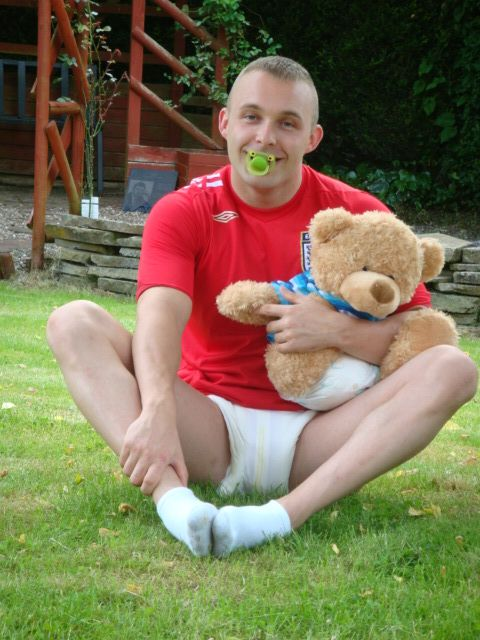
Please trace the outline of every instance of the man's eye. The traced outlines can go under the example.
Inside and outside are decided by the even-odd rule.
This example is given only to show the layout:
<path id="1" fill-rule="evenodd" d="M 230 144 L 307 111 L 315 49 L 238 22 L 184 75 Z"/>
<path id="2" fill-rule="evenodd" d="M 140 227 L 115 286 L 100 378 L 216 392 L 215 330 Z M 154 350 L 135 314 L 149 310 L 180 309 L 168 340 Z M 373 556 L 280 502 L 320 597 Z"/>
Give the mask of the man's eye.
<path id="1" fill-rule="evenodd" d="M 282 125 L 283 125 L 284 128 L 294 128 L 295 125 L 294 124 L 292 121 L 283 121 Z"/>
<path id="2" fill-rule="evenodd" d="M 246 120 L 252 121 L 256 120 L 256 115 L 254 114 L 246 114 L 242 117 Z"/>

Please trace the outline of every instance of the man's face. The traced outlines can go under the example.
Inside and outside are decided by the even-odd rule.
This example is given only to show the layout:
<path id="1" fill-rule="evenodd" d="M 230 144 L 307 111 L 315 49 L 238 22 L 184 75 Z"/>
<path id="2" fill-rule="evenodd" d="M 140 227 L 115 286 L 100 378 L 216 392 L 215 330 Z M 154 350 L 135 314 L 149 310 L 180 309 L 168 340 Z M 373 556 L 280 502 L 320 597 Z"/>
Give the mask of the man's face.
<path id="1" fill-rule="evenodd" d="M 242 197 L 242 187 L 260 190 L 269 190 L 289 184 L 298 183 L 301 178 L 301 167 L 304 154 L 314 149 L 320 142 L 322 135 L 321 127 L 312 125 L 313 113 L 313 98 L 311 86 L 301 81 L 292 82 L 281 80 L 264 71 L 253 71 L 241 77 L 232 89 L 228 108 L 222 110 L 220 117 L 220 132 L 227 141 L 229 158 L 232 165 L 232 180 L 237 191 Z M 246 159 L 248 150 L 259 151 L 273 155 L 277 158 L 274 166 L 266 176 L 251 176 L 246 169 Z"/>

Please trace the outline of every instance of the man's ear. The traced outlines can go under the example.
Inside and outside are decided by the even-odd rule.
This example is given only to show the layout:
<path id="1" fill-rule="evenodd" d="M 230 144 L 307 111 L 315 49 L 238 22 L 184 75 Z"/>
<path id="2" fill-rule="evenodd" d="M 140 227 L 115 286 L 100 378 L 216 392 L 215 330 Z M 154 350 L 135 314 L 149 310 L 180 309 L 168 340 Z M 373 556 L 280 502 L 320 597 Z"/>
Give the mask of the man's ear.
<path id="1" fill-rule="evenodd" d="M 318 123 L 313 129 L 310 135 L 309 143 L 307 149 L 305 153 L 309 153 L 317 148 L 323 138 L 323 128 Z"/>
<path id="2" fill-rule="evenodd" d="M 223 138 L 225 139 L 227 138 L 228 118 L 228 111 L 226 107 L 224 107 L 220 110 L 219 115 L 219 131 Z"/>

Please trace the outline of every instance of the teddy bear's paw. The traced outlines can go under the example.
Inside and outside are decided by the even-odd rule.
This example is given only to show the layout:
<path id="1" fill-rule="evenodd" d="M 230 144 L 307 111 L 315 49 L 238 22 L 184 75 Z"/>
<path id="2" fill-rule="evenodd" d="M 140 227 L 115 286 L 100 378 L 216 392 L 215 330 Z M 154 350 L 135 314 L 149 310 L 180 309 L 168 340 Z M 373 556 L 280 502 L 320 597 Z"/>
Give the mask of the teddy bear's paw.
<path id="1" fill-rule="evenodd" d="M 381 365 L 381 374 L 382 378 L 390 374 L 418 354 L 432 347 L 443 344 L 455 346 L 458 344 L 458 336 L 455 324 L 452 318 L 441 311 L 430 309 L 420 309 L 409 313 L 392 343 L 386 356 Z"/>
<path id="2" fill-rule="evenodd" d="M 221 314 L 229 318 L 243 323 L 261 326 L 266 324 L 270 318 L 257 312 L 263 304 L 270 303 L 277 303 L 278 299 L 272 286 L 268 283 L 264 283 L 247 280 L 243 281 L 239 281 L 228 286 L 220 293 L 216 300 L 218 309 Z"/>

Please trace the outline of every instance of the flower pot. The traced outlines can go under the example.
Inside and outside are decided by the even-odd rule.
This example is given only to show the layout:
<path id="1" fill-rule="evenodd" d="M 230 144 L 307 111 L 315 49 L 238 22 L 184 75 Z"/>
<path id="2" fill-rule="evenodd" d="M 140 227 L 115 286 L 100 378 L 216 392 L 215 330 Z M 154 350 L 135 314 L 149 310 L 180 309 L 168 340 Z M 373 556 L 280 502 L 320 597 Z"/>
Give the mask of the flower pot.
<path id="1" fill-rule="evenodd" d="M 94 219 L 98 219 L 99 215 L 99 200 L 98 196 L 93 196 L 89 198 L 82 198 L 81 203 L 81 216 Z"/>

